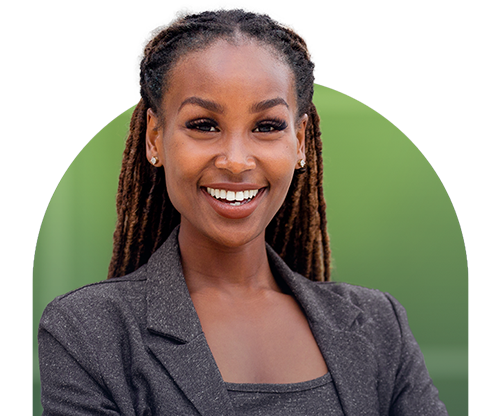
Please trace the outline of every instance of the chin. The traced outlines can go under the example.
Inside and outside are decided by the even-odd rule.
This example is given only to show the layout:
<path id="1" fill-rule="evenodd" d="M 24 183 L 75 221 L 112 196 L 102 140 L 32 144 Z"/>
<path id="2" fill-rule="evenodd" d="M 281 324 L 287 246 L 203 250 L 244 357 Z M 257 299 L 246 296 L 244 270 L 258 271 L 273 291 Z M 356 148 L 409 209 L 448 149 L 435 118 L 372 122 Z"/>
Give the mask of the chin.
<path id="1" fill-rule="evenodd" d="M 197 218 L 195 221 L 190 221 L 186 218 L 181 218 L 181 232 L 194 244 L 200 243 L 204 245 L 212 248 L 216 247 L 221 250 L 228 249 L 236 249 L 245 246 L 254 242 L 265 243 L 265 234 L 267 223 L 263 221 L 256 221 L 255 217 L 252 219 L 248 217 L 240 220 L 231 220 L 213 221 L 199 222 Z"/>
<path id="2" fill-rule="evenodd" d="M 265 229 L 261 232 L 255 232 L 239 230 L 235 231 L 229 231 L 225 233 L 220 233 L 216 235 L 209 235 L 208 237 L 214 243 L 218 245 L 222 248 L 236 249 L 256 241 L 260 239 L 260 238 L 265 239 Z"/>

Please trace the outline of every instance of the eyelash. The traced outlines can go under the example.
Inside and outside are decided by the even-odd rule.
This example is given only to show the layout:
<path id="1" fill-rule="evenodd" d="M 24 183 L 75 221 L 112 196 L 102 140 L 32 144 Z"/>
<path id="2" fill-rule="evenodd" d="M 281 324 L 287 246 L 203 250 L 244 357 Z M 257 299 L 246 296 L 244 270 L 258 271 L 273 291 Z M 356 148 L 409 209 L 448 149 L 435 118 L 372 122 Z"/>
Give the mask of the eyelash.
<path id="1" fill-rule="evenodd" d="M 287 122 L 277 118 L 272 119 L 264 120 L 257 124 L 253 131 L 259 133 L 272 133 L 272 132 L 285 130 L 288 126 Z M 186 128 L 193 130 L 210 133 L 215 131 L 210 130 L 213 128 L 217 130 L 217 122 L 211 119 L 207 119 L 198 119 L 186 122 Z M 256 131 L 263 128 L 271 129 L 267 131 Z"/>

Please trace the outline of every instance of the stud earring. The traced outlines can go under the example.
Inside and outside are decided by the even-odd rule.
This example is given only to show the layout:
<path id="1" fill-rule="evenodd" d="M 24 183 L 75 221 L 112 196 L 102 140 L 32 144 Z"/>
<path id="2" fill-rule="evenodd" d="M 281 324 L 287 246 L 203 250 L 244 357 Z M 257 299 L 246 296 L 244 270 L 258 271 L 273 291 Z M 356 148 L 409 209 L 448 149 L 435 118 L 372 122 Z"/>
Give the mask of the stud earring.
<path id="1" fill-rule="evenodd" d="M 154 155 L 150 160 L 150 162 L 153 166 L 156 165 L 156 164 L 158 160 Z"/>
<path id="2" fill-rule="evenodd" d="M 299 162 L 300 167 L 303 168 L 305 167 L 306 163 L 304 159 L 300 159 Z"/>

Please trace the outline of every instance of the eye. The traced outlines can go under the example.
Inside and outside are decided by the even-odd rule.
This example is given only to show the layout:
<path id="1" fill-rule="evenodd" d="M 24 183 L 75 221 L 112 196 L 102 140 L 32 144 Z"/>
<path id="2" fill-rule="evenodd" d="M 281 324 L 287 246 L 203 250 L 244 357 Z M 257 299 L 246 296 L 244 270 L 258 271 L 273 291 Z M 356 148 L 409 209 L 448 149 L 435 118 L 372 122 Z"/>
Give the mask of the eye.
<path id="1" fill-rule="evenodd" d="M 287 128 L 288 125 L 286 121 L 279 119 L 269 119 L 271 120 L 266 120 L 259 122 L 253 131 L 259 133 L 271 133 L 277 131 L 281 131 Z"/>
<path id="2" fill-rule="evenodd" d="M 193 120 L 186 122 L 186 128 L 193 130 L 197 130 L 203 132 L 215 132 L 219 131 L 217 124 L 214 120 L 210 119 L 208 119 L 202 118 L 204 119 L 199 119 Z"/>

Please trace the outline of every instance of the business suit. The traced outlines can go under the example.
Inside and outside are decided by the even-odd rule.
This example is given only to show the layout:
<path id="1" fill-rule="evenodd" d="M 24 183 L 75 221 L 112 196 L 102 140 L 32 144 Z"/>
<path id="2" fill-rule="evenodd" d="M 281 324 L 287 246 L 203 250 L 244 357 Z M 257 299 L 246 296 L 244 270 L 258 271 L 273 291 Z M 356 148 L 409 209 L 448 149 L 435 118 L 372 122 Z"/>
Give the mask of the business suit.
<path id="1" fill-rule="evenodd" d="M 39 333 L 39 349 L 43 404 L 47 415 L 235 415 L 223 380 L 208 346 L 182 274 L 176 230 L 153 255 L 148 263 L 130 275 L 90 285 L 55 299 L 46 309 L 41 319 Z M 446 411 L 429 377 L 420 351 L 409 329 L 404 310 L 391 296 L 380 292 L 344 284 L 314 283 L 291 271 L 279 257 L 268 247 L 268 257 L 274 275 L 286 283 L 302 307 L 333 379 L 345 416 L 376 415 L 447 415 Z"/>

